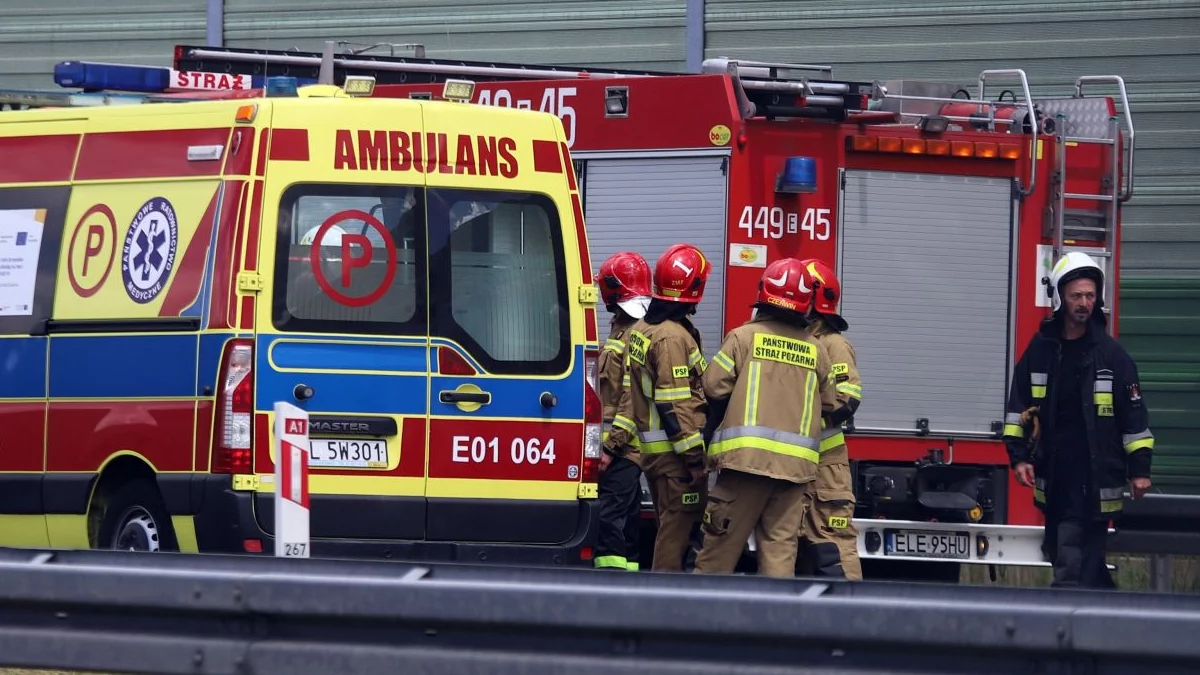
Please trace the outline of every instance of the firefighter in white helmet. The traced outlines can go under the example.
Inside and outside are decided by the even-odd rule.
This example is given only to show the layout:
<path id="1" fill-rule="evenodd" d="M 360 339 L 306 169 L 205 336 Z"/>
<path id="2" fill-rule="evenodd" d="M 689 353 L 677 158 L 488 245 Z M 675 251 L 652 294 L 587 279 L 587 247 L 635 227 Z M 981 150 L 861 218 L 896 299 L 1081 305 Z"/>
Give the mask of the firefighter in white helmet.
<path id="1" fill-rule="evenodd" d="M 710 425 L 715 427 L 708 450 L 710 468 L 719 470 L 716 482 L 710 491 L 702 527 L 704 539 L 694 567 L 697 573 L 732 573 L 751 532 L 755 535 L 760 576 L 794 576 L 801 525 L 807 510 L 811 508 L 818 470 L 822 412 L 837 407 L 829 355 L 807 332 L 807 315 L 812 298 L 810 277 L 798 259 L 786 258 L 768 264 L 760 279 L 755 315 L 751 320 L 729 332 L 702 381 L 709 404 Z"/>
<path id="2" fill-rule="evenodd" d="M 1047 292 L 1051 294 L 1054 315 L 1042 323 L 1017 363 L 1011 383 L 1003 433 L 1017 481 L 1033 489 L 1035 503 L 1047 520 L 1042 551 L 1054 567 L 1054 586 L 1115 587 L 1105 559 L 1108 521 L 1122 512 L 1125 487 L 1136 500 L 1149 490 L 1154 437 L 1149 428 L 1146 404 L 1141 391 L 1136 364 L 1123 347 L 1107 333 L 1103 304 L 1104 273 L 1086 253 L 1071 252 L 1059 259 L 1051 271 Z"/>
<path id="3" fill-rule="evenodd" d="M 645 315 L 651 299 L 651 274 L 649 266 L 641 255 L 630 251 L 622 251 L 612 255 L 602 263 L 596 277 L 602 302 L 612 315 L 610 330 L 597 364 L 597 391 L 603 407 L 604 429 L 598 493 L 599 523 L 594 561 L 596 568 L 635 571 L 639 569 L 641 489 L 637 429 L 632 419 L 618 413 L 622 398 L 628 398 L 629 377 L 625 363 L 630 328 Z"/>

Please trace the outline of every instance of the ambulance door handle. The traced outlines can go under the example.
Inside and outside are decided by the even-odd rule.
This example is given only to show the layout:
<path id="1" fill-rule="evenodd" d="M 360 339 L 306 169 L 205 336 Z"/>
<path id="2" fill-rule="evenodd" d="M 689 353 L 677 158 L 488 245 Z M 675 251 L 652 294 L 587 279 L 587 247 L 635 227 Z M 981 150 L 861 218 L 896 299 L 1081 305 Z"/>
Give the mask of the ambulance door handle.
<path id="1" fill-rule="evenodd" d="M 462 402 L 486 404 L 491 402 L 491 397 L 489 393 L 485 392 L 444 391 L 440 391 L 440 401 L 444 403 L 455 403 Z"/>

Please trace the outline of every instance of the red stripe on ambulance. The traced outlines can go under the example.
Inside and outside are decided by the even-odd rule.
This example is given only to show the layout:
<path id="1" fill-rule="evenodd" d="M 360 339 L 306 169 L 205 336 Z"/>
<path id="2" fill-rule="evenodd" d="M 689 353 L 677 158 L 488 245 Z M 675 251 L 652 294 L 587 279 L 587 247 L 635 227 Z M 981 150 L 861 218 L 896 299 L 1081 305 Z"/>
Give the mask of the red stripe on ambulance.
<path id="1" fill-rule="evenodd" d="M 271 160 L 308 162 L 310 158 L 308 129 L 298 129 L 275 128 L 273 134 L 269 155 Z"/>
<path id="2" fill-rule="evenodd" d="M 534 167 L 534 172 L 555 173 L 561 174 L 563 170 L 562 157 L 557 143 L 553 141 L 541 140 L 532 140 Z"/>
<path id="3" fill-rule="evenodd" d="M 90 133 L 85 136 L 80 151 L 74 178 L 79 181 L 198 176 L 216 176 L 221 172 L 222 162 L 211 160 L 189 160 L 189 147 L 219 146 L 224 149 L 230 137 L 230 127 Z"/>
<path id="4" fill-rule="evenodd" d="M 168 317 L 179 316 L 181 312 L 199 299 L 206 270 L 209 246 L 216 216 L 217 198 L 220 193 L 219 186 L 210 200 L 194 234 L 185 250 L 174 279 L 168 288 L 158 315 Z"/>
<path id="5" fill-rule="evenodd" d="M 459 418 L 430 420 L 429 478 L 466 478 L 502 480 L 578 481 L 582 454 L 582 424 L 556 422 L 481 420 Z"/>
<path id="6" fill-rule="evenodd" d="M 226 189 L 226 196 L 222 206 L 215 248 L 212 254 L 214 258 L 209 328 L 232 328 L 233 320 L 230 316 L 230 309 L 234 307 L 233 263 L 236 253 L 234 247 L 235 242 L 240 242 L 239 234 L 240 224 L 244 212 L 248 184 L 243 181 L 228 181 Z"/>
<path id="7" fill-rule="evenodd" d="M 109 458 L 123 450 L 133 447 L 147 460 L 156 472 L 192 471 L 196 404 L 194 399 L 158 401 L 146 400 L 128 401 L 109 399 L 81 402 L 60 402 L 50 400 L 47 429 L 47 472 L 97 472 Z"/>
<path id="8" fill-rule="evenodd" d="M 226 162 L 224 170 L 225 175 L 240 175 L 247 176 L 251 174 L 255 145 L 253 128 L 240 127 L 235 129 L 231 140 L 230 150 L 226 155 Z"/>
<path id="9" fill-rule="evenodd" d="M 70 180 L 80 140 L 80 134 L 59 135 L 0 137 L 0 169 L 0 183 L 8 184 L 16 183 L 66 182 Z M 17 157 L 25 157 L 23 161 L 16 160 Z"/>

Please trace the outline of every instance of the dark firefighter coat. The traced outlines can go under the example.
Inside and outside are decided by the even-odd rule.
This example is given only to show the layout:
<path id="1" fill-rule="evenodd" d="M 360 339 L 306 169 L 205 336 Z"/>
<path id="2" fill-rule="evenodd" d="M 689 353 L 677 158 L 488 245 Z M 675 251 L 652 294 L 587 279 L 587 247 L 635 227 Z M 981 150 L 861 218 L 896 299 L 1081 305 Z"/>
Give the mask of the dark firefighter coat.
<path id="1" fill-rule="evenodd" d="M 1086 334 L 1081 381 L 1093 497 L 1091 508 L 1093 518 L 1105 519 L 1122 510 L 1124 489 L 1130 479 L 1150 476 L 1154 438 L 1148 426 L 1148 414 L 1142 397 L 1136 364 L 1121 345 L 1105 332 L 1104 319 L 1098 308 Z M 1057 316 L 1042 324 L 1016 365 L 1010 389 L 1003 433 L 1012 466 L 1025 461 L 1033 464 L 1036 480 L 1034 494 L 1036 505 L 1044 511 L 1048 494 L 1054 489 L 1054 448 L 1049 445 L 1055 434 L 1055 387 L 1061 375 L 1057 369 L 1061 350 L 1061 318 Z M 1022 424 L 1022 413 L 1035 406 L 1040 427 L 1038 443 L 1030 443 L 1031 424 Z"/>

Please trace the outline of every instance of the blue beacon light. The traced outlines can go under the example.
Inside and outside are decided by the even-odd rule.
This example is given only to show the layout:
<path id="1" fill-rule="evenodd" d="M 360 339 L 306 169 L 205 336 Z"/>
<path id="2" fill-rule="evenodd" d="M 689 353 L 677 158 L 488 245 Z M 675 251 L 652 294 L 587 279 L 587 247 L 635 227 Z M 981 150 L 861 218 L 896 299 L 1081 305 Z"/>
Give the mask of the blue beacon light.
<path id="1" fill-rule="evenodd" d="M 811 157 L 789 157 L 785 161 L 782 173 L 778 176 L 776 184 L 776 192 L 785 193 L 809 193 L 817 191 L 816 166 L 816 160 Z"/>
<path id="2" fill-rule="evenodd" d="M 267 97 L 291 97 L 298 96 L 298 85 L 297 78 L 288 76 L 275 76 L 266 78 L 265 87 L 265 92 Z"/>

